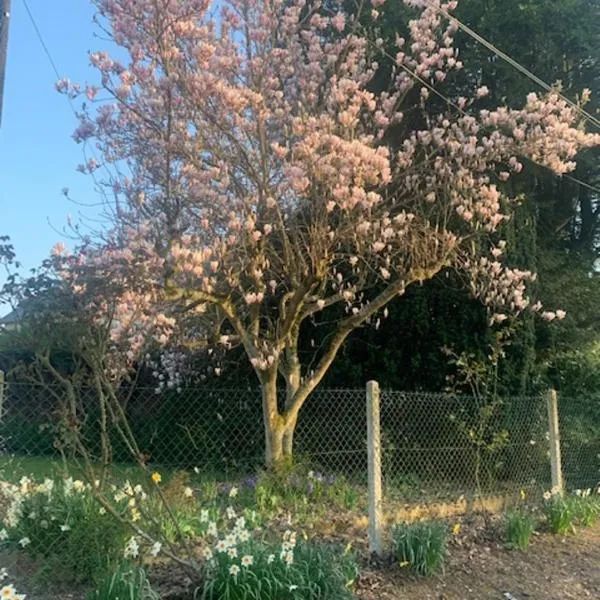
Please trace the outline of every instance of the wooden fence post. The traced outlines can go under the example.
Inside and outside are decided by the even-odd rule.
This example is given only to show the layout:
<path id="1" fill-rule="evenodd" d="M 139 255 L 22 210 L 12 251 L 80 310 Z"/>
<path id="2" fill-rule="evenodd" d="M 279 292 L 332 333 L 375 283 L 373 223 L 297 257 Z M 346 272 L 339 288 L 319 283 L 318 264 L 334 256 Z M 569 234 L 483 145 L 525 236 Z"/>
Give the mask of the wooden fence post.
<path id="1" fill-rule="evenodd" d="M 550 389 L 547 395 L 548 424 L 549 428 L 549 438 L 551 466 L 552 488 L 553 493 L 563 494 L 564 486 L 562 468 L 558 407 L 558 398 L 556 390 Z"/>
<path id="2" fill-rule="evenodd" d="M 369 381 L 366 388 L 367 404 L 367 439 L 368 455 L 369 521 L 368 531 L 369 551 L 378 556 L 382 556 L 382 525 L 383 521 L 382 498 L 381 447 L 380 418 L 380 390 L 377 381 Z"/>

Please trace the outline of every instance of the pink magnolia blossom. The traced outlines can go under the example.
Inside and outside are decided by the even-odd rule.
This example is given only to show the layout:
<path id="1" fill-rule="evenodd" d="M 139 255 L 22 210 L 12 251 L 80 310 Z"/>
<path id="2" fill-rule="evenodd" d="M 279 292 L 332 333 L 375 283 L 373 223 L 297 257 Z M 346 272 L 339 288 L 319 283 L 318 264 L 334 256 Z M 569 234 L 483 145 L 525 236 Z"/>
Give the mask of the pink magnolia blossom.
<path id="1" fill-rule="evenodd" d="M 487 92 L 485 86 L 454 100 L 462 114 L 431 100 L 432 93 L 408 72 L 433 87 L 462 65 L 454 45 L 456 25 L 441 15 L 438 9 L 452 10 L 456 2 L 403 0 L 415 15 L 407 24 L 407 39 L 397 38 L 398 54 L 386 88 L 376 95 L 372 92 L 374 78 L 390 67 L 382 44 L 372 44 L 356 15 L 351 23 L 340 2 L 323 11 L 303 0 L 278 1 L 266 0 L 165 0 L 160 2 L 94 0 L 119 51 L 119 60 L 105 51 L 92 52 L 89 59 L 99 75 L 95 104 L 81 109 L 75 141 L 94 144 L 115 199 L 113 242 L 72 262 L 69 279 L 78 286 L 89 277 L 113 282 L 112 293 L 89 300 L 98 322 L 110 327 L 117 354 L 123 348 L 140 357 L 149 344 L 209 344 L 230 333 L 242 344 L 262 383 L 283 374 L 295 399 L 282 419 L 292 424 L 301 404 L 321 379 L 346 336 L 370 320 L 409 285 L 431 278 L 444 268 L 458 268 L 470 277 L 472 291 L 485 302 L 496 321 L 529 308 L 527 286 L 535 274 L 501 263 L 503 243 L 490 244 L 516 204 L 508 188 L 500 183 L 532 161 L 560 175 L 573 170 L 577 153 L 600 143 L 600 135 L 587 133 L 580 125 L 577 112 L 555 93 L 528 96 L 523 106 L 478 109 Z M 325 307 L 339 302 L 348 309 L 325 348 L 318 349 L 305 369 L 298 356 L 300 325 Z M 367 8 L 385 15 L 386 2 L 377 0 Z M 58 87 L 74 95 L 78 88 L 65 81 Z M 416 111 L 423 115 L 411 125 L 403 117 Z M 280 414 L 271 397 L 267 416 Z M 401 121 L 401 133 L 386 134 Z"/>

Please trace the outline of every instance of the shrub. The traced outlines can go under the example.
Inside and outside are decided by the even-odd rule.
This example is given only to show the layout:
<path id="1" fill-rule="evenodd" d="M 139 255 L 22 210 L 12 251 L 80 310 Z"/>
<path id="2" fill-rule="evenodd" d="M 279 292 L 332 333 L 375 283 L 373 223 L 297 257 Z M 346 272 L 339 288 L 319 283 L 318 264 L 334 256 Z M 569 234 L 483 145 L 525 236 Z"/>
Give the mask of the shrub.
<path id="1" fill-rule="evenodd" d="M 403 567 L 410 567 L 418 576 L 425 576 L 442 567 L 446 552 L 448 532 L 446 524 L 439 521 L 424 521 L 410 524 L 400 524 L 395 526 L 392 532 L 393 550 L 395 557 Z"/>
<path id="2" fill-rule="evenodd" d="M 533 515 L 522 509 L 520 510 L 509 510 L 506 516 L 505 529 L 506 540 L 509 547 L 523 550 L 529 546 L 531 538 L 535 530 L 536 521 Z"/>
<path id="3" fill-rule="evenodd" d="M 555 534 L 563 535 L 574 529 L 575 515 L 574 504 L 571 498 L 565 498 L 558 494 L 552 494 L 546 493 L 543 508 L 546 518 L 549 530 Z"/>
<path id="4" fill-rule="evenodd" d="M 87 596 L 87 600 L 159 600 L 159 596 L 151 587 L 147 579 L 146 573 L 144 569 L 126 564 L 121 564 L 115 572 L 106 576 L 100 580 L 97 588 Z"/>

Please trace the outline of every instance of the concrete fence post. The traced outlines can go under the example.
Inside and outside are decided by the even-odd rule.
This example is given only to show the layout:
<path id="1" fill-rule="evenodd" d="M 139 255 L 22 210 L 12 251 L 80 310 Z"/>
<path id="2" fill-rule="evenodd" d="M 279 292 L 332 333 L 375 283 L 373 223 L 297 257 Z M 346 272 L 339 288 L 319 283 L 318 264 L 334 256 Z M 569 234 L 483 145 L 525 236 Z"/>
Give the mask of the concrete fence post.
<path id="1" fill-rule="evenodd" d="M 552 488 L 553 492 L 563 493 L 564 487 L 561 458 L 560 430 L 559 427 L 558 402 L 558 396 L 556 390 L 552 389 L 547 392 L 547 401 L 550 455 L 551 467 Z"/>
<path id="2" fill-rule="evenodd" d="M 367 406 L 367 437 L 369 505 L 369 522 L 368 531 L 369 551 L 378 556 L 382 556 L 382 533 L 383 519 L 382 496 L 381 449 L 380 414 L 380 390 L 377 381 L 369 381 L 366 388 Z"/>

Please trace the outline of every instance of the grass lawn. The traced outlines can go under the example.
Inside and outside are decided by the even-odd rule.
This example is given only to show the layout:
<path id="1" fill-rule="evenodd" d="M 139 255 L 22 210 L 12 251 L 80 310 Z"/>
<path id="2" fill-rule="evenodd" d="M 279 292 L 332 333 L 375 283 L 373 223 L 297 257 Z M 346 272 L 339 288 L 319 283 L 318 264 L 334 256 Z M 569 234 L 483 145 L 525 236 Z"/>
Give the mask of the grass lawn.
<path id="1" fill-rule="evenodd" d="M 22 477 L 26 476 L 36 481 L 40 481 L 46 478 L 57 479 L 67 476 L 84 479 L 80 464 L 76 461 L 63 461 L 60 457 L 42 456 L 20 456 L 0 455 L 0 480 L 17 483 Z M 147 466 L 149 474 L 157 470 L 166 484 L 170 482 L 174 474 L 184 471 L 191 484 L 199 486 L 204 483 L 229 482 L 242 481 L 248 474 L 238 473 L 234 476 L 225 473 L 202 471 L 197 473 L 192 469 L 188 470 L 164 465 L 152 464 Z M 117 482 L 123 482 L 128 481 L 133 484 L 144 482 L 144 475 L 139 466 L 133 463 L 112 463 L 110 467 L 110 477 Z"/>
<path id="2" fill-rule="evenodd" d="M 75 478 L 80 470 L 79 464 L 75 461 L 67 461 L 54 457 L 32 456 L 0 456 L 0 479 L 11 482 L 18 482 L 24 475 L 36 480 L 47 478 L 56 478 L 68 473 Z M 128 479 L 132 482 L 136 482 L 141 479 L 139 466 L 132 464 L 113 464 L 110 472 L 123 480 Z M 169 480 L 175 471 L 171 468 L 152 466 L 152 470 L 159 470 L 165 480 Z"/>
<path id="3" fill-rule="evenodd" d="M 48 477 L 53 478 L 60 476 L 64 470 L 64 466 L 62 461 L 58 459 L 49 457 L 29 456 L 12 457 L 4 455 L 0 457 L 0 479 L 11 482 L 17 482 L 22 476 L 28 476 L 38 480 Z"/>

